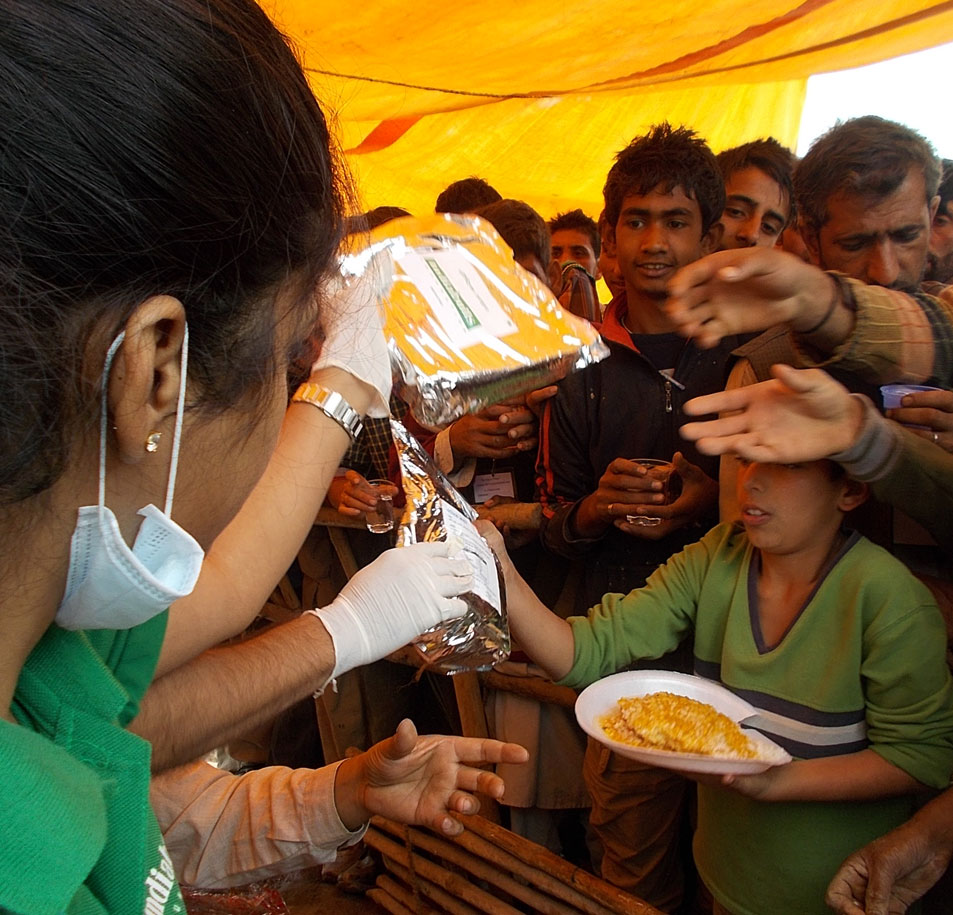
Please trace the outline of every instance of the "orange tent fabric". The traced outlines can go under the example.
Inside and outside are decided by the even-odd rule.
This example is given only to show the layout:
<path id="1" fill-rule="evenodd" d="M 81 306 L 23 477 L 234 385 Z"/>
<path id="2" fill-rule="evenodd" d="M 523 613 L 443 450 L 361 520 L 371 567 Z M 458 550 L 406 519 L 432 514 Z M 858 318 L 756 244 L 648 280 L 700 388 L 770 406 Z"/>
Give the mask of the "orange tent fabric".
<path id="1" fill-rule="evenodd" d="M 601 186 L 615 152 L 653 123 L 664 120 L 693 127 L 717 150 L 760 136 L 772 135 L 793 148 L 809 74 L 858 66 L 953 40 L 953 2 L 841 0 L 677 0 L 655 5 L 623 0 L 565 5 L 540 0 L 463 2 L 378 0 L 347 6 L 322 0 L 261 0 L 263 7 L 294 42 L 318 96 L 333 119 L 364 206 L 399 205 L 417 213 L 431 212 L 437 193 L 453 180 L 477 173 L 505 195 L 526 200 L 546 217 L 578 205 L 595 217 L 601 208 Z"/>

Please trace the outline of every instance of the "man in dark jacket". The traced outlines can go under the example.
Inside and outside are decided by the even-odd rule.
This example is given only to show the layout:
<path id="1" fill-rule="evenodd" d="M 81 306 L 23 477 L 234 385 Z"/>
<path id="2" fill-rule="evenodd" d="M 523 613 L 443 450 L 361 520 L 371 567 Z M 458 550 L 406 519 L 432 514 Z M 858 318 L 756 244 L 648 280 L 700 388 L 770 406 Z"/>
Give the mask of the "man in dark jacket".
<path id="1" fill-rule="evenodd" d="M 609 304 L 601 331 L 611 350 L 611 357 L 563 380 L 543 416 L 538 474 L 539 495 L 544 507 L 543 542 L 550 550 L 567 557 L 586 558 L 575 609 L 582 614 L 607 592 L 638 588 L 660 563 L 705 532 L 717 519 L 717 462 L 680 441 L 681 405 L 691 397 L 723 389 L 730 351 L 741 341 L 727 339 L 714 349 L 701 350 L 678 335 L 662 308 L 667 298 L 666 284 L 679 268 L 717 249 L 726 193 L 716 161 L 706 144 L 691 131 L 661 124 L 620 152 L 605 184 L 605 211 L 626 289 Z M 598 743 L 590 742 L 584 771 L 593 802 L 590 824 L 602 847 L 602 876 L 666 911 L 675 911 L 693 888 L 685 832 L 688 783 L 681 777 L 620 758 Z M 658 485 L 632 459 L 655 458 L 675 463 L 682 491 L 670 504 L 662 504 Z M 690 651 L 650 664 L 691 669 Z"/>

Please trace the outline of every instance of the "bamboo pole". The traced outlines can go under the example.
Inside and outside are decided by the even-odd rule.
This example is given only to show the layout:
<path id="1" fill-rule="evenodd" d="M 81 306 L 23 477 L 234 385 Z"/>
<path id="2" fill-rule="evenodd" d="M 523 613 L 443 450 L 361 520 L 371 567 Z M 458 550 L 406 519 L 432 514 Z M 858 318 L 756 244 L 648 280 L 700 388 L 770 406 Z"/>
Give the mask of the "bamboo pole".
<path id="1" fill-rule="evenodd" d="M 411 890 L 386 873 L 378 875 L 376 883 L 378 887 L 417 915 L 437 915 L 436 910 L 423 904 L 419 898 L 415 896 Z"/>
<path id="2" fill-rule="evenodd" d="M 570 709 L 574 708 L 578 693 L 569 687 L 560 686 L 545 678 L 513 676 L 496 670 L 490 670 L 483 675 L 485 687 L 511 693 Z"/>
<path id="3" fill-rule="evenodd" d="M 611 885 L 547 850 L 478 815 L 468 816 L 452 814 L 471 832 L 486 840 L 493 848 L 505 850 L 526 864 L 552 875 L 568 886 L 574 887 L 613 911 L 635 915 L 663 915 L 659 911 L 647 903 Z"/>
<path id="4" fill-rule="evenodd" d="M 489 737 L 478 673 L 470 672 L 463 672 L 453 676 L 452 680 L 460 714 L 462 735 L 466 737 L 485 738 Z"/>
<path id="5" fill-rule="evenodd" d="M 385 862 L 395 875 L 409 885 L 414 885 L 421 895 L 425 896 L 439 906 L 441 912 L 445 912 L 451 915 L 481 915 L 481 910 L 476 909 L 467 902 L 450 894 L 440 886 L 413 873 L 399 863 L 385 856 Z"/>
<path id="6" fill-rule="evenodd" d="M 361 529 L 366 529 L 366 523 L 363 517 L 359 517 L 343 515 L 335 509 L 327 506 L 322 506 L 318 512 L 314 523 L 319 526 Z"/>
<path id="7" fill-rule="evenodd" d="M 551 893 L 540 892 L 536 887 L 543 885 L 543 889 L 550 891 L 553 887 L 544 884 L 557 881 L 534 881 L 528 885 L 517 880 L 512 875 L 513 856 L 492 856 L 473 852 L 464 844 L 411 828 L 408 832 L 413 845 L 431 854 L 438 855 L 450 863 L 469 872 L 478 879 L 493 884 L 509 895 L 531 906 L 533 911 L 551 915 L 577 915 L 579 908 L 565 905 Z M 391 822 L 386 828 L 393 834 L 399 834 L 400 826 Z M 594 915 L 608 915 L 608 910 L 600 908 Z M 377 821 L 374 826 L 385 828 L 383 823 Z M 554 889 L 565 889 L 558 886 Z"/>
<path id="8" fill-rule="evenodd" d="M 531 887 L 549 894 L 552 902 L 551 910 L 562 915 L 568 911 L 590 915 L 611 915 L 619 909 L 605 906 L 580 890 L 551 875 L 546 869 L 527 864 L 507 851 L 499 849 L 485 839 L 471 832 L 466 831 L 461 835 L 447 839 L 436 839 L 436 841 L 460 846 L 475 860 L 488 862 L 502 869 L 508 875 L 514 875 L 526 881 Z M 404 826 L 375 817 L 373 825 L 401 838 Z M 432 851 L 420 830 L 411 828 L 408 832 L 413 843 L 417 843 L 427 851 Z M 518 898 L 523 898 L 518 891 L 513 893 Z M 477 876 L 476 869 L 467 867 Z M 508 881 L 513 882 L 513 876 L 508 876 Z M 503 888 L 510 892 L 508 883 Z M 543 907 L 537 911 L 550 911 Z M 500 881 L 490 880 L 500 886 Z M 547 851 L 537 846 L 540 851 Z M 450 854 L 445 855 L 450 861 Z"/>
<path id="9" fill-rule="evenodd" d="M 374 888 L 367 891 L 365 895 L 370 899 L 381 907 L 385 909 L 393 915 L 415 915 L 414 909 L 408 908 L 383 890 Z"/>
<path id="10" fill-rule="evenodd" d="M 489 734 L 483 702 L 483 697 L 478 673 L 472 672 L 463 672 L 453 676 L 452 680 L 461 724 L 461 734 L 466 737 L 489 738 Z M 495 799 L 481 793 L 477 793 L 481 813 L 490 820 L 497 823 L 501 821 L 499 805 Z M 486 765 L 482 768 L 492 769 L 491 765 Z"/>
<path id="11" fill-rule="evenodd" d="M 418 880 L 422 878 L 441 887 L 459 898 L 466 898 L 469 903 L 488 915 L 520 915 L 519 910 L 497 899 L 487 892 L 460 875 L 448 870 L 420 855 L 414 853 L 377 830 L 369 830 L 364 837 L 365 843 L 412 870 Z"/>

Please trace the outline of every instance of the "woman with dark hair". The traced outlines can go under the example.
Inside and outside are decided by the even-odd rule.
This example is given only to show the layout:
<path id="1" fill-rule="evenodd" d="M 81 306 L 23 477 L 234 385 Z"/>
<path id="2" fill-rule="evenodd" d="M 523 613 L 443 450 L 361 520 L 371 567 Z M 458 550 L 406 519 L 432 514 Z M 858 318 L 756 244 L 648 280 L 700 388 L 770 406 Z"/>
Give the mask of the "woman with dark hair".
<path id="1" fill-rule="evenodd" d="M 264 13 L 250 0 L 85 0 L 3 0 L 0 11 L 0 351 L 0 539 L 0 763 L 0 908 L 18 913 L 184 911 L 157 826 L 148 807 L 149 745 L 125 729 L 156 668 L 168 621 L 171 639 L 162 660 L 166 670 L 191 657 L 235 623 L 222 609 L 233 595 L 224 577 L 255 553 L 268 555 L 282 506 L 267 501 L 284 485 L 290 502 L 306 459 L 280 476 L 269 462 L 287 404 L 286 374 L 314 327 L 316 294 L 340 240 L 341 187 L 324 118 L 294 57 Z M 326 341 L 309 386 L 287 412 L 282 447 L 321 440 L 322 461 L 335 465 L 361 415 L 390 383 L 385 364 L 347 366 L 374 327 L 349 344 L 340 324 L 361 314 L 322 316 Z M 434 822 L 472 803 L 465 791 L 500 786 L 459 763 L 509 752 L 505 746 L 427 743 L 423 759 L 408 731 L 389 750 L 384 782 L 407 784 Z M 437 544 L 402 551 L 403 615 L 385 635 L 402 639 L 459 610 L 468 574 Z M 367 657 L 381 631 L 374 576 L 348 586 L 331 606 L 307 618 L 318 640 L 332 646 L 333 672 Z M 333 799 L 342 823 L 352 830 L 369 812 L 368 776 L 381 783 L 379 760 L 335 781 Z M 202 569 L 202 597 L 218 604 L 209 625 L 188 597 Z M 247 577 L 259 588 L 272 566 L 249 559 Z M 205 566 L 204 552 L 228 525 Z M 260 512 L 261 536 L 255 541 L 253 511 Z M 428 766 L 444 778 L 419 779 Z"/>

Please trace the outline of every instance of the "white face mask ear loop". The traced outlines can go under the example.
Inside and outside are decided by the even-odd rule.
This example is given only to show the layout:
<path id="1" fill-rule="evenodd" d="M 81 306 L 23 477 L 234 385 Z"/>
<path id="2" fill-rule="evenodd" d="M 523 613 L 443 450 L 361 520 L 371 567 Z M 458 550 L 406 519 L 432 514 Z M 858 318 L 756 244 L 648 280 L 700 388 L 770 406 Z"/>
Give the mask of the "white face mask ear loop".
<path id="1" fill-rule="evenodd" d="M 106 445 L 106 441 L 108 413 L 107 407 L 108 393 L 108 381 L 112 363 L 117 352 L 124 339 L 124 332 L 120 332 L 111 344 L 106 354 L 101 382 L 101 405 L 100 438 L 98 506 L 101 511 L 105 506 Z"/>
<path id="2" fill-rule="evenodd" d="M 171 519 L 174 490 L 177 472 L 182 425 L 183 425 L 188 359 L 189 330 L 185 323 L 180 364 L 180 381 L 172 446 L 171 459 L 164 510 L 165 515 Z"/>

